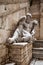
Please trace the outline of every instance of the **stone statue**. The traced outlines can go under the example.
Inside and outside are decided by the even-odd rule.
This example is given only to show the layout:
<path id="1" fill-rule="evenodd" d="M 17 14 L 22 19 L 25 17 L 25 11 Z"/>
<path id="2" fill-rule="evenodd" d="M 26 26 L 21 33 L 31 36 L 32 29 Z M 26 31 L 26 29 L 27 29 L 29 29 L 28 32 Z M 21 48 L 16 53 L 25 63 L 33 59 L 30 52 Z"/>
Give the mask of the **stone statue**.
<path id="1" fill-rule="evenodd" d="M 17 27 L 12 37 L 8 39 L 9 41 L 9 43 L 18 42 L 28 42 L 36 39 L 34 37 L 35 31 L 35 27 L 38 23 L 39 22 L 35 20 L 31 21 L 32 15 L 29 13 L 27 13 L 27 15 L 20 18 L 19 23 L 18 21 Z"/>
<path id="2" fill-rule="evenodd" d="M 23 38 L 22 36 L 24 43 L 26 41 L 30 41 L 32 39 L 32 35 L 30 33 L 31 27 L 30 29 L 30 25 L 31 21 L 30 23 L 32 17 L 33 16 L 29 13 L 26 14 L 26 19 L 24 23 L 23 24 Z"/>
<path id="3" fill-rule="evenodd" d="M 22 41 L 22 37 L 21 39 L 22 35 L 23 29 L 23 23 L 25 20 L 26 19 L 24 15 L 23 17 L 21 17 L 17 25 L 17 27 L 12 37 L 8 39 L 9 43 L 15 42 Z"/>
<path id="4" fill-rule="evenodd" d="M 22 37 L 24 42 L 27 41 L 37 40 L 36 39 L 35 37 L 34 39 L 35 31 L 35 27 L 37 26 L 38 22 L 39 21 L 35 20 L 31 21 L 32 15 L 29 13 L 27 13 L 26 18 L 26 20 L 24 24 L 25 27 L 23 27 L 23 37 Z"/>

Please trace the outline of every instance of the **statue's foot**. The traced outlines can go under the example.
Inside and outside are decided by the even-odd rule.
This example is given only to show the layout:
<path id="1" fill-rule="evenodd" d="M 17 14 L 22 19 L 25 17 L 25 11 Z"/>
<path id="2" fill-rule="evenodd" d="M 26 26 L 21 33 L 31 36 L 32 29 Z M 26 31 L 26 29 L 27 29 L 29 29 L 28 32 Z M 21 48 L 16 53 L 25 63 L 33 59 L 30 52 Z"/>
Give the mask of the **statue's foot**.
<path id="1" fill-rule="evenodd" d="M 34 38 L 35 41 L 38 39 Z"/>
<path id="2" fill-rule="evenodd" d="M 13 42 L 12 38 L 9 38 L 8 41 L 9 43 L 13 43 Z"/>

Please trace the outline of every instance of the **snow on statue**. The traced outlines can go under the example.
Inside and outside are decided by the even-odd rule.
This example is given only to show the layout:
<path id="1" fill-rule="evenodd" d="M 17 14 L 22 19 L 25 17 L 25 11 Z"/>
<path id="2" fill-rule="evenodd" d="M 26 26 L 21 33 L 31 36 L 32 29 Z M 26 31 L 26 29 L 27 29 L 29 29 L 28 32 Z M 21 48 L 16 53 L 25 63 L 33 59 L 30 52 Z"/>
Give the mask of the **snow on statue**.
<path id="1" fill-rule="evenodd" d="M 28 41 L 26 42 L 31 41 L 34 40 L 32 39 L 36 40 L 34 37 L 35 31 L 35 27 L 38 23 L 39 22 L 35 20 L 31 21 L 32 15 L 29 13 L 27 13 L 27 15 L 20 18 L 19 23 L 18 21 L 17 27 L 12 37 L 8 39 L 9 41 L 9 43 L 16 42 L 23 42 Z"/>

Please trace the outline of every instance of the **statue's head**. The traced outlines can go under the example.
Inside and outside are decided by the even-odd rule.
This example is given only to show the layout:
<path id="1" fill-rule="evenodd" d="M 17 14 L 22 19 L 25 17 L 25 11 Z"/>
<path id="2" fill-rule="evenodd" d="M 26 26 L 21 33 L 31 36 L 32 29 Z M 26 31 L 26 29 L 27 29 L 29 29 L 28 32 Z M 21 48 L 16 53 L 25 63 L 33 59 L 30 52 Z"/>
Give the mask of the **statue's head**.
<path id="1" fill-rule="evenodd" d="M 32 15 L 31 13 L 27 13 L 26 16 L 26 21 L 29 22 L 31 21 Z"/>
<path id="2" fill-rule="evenodd" d="M 21 16 L 17 24 L 17 27 L 23 25 L 23 23 L 26 19 L 26 16 L 22 16 L 22 18 Z"/>
<path id="3" fill-rule="evenodd" d="M 20 16 L 19 23 L 21 26 L 23 23 L 24 21 L 25 23 L 26 17 L 27 16 L 22 16 L 21 18 Z"/>

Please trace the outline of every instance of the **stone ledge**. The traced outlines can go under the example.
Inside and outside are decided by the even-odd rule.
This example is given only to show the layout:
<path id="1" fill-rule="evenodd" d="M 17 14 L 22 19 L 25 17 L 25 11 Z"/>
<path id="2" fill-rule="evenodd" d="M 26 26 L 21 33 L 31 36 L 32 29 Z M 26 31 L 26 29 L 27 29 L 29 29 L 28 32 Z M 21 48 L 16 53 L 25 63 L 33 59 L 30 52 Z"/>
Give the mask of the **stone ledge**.
<path id="1" fill-rule="evenodd" d="M 5 16 L 12 13 L 17 11 L 23 8 L 24 8 L 28 7 L 28 3 L 26 2 L 27 3 L 17 4 L 12 4 L 4 5 L 0 5 L 0 17 L 3 16 Z"/>
<path id="2" fill-rule="evenodd" d="M 0 0 L 0 4 L 12 4 L 19 3 L 28 2 L 28 0 Z"/>

